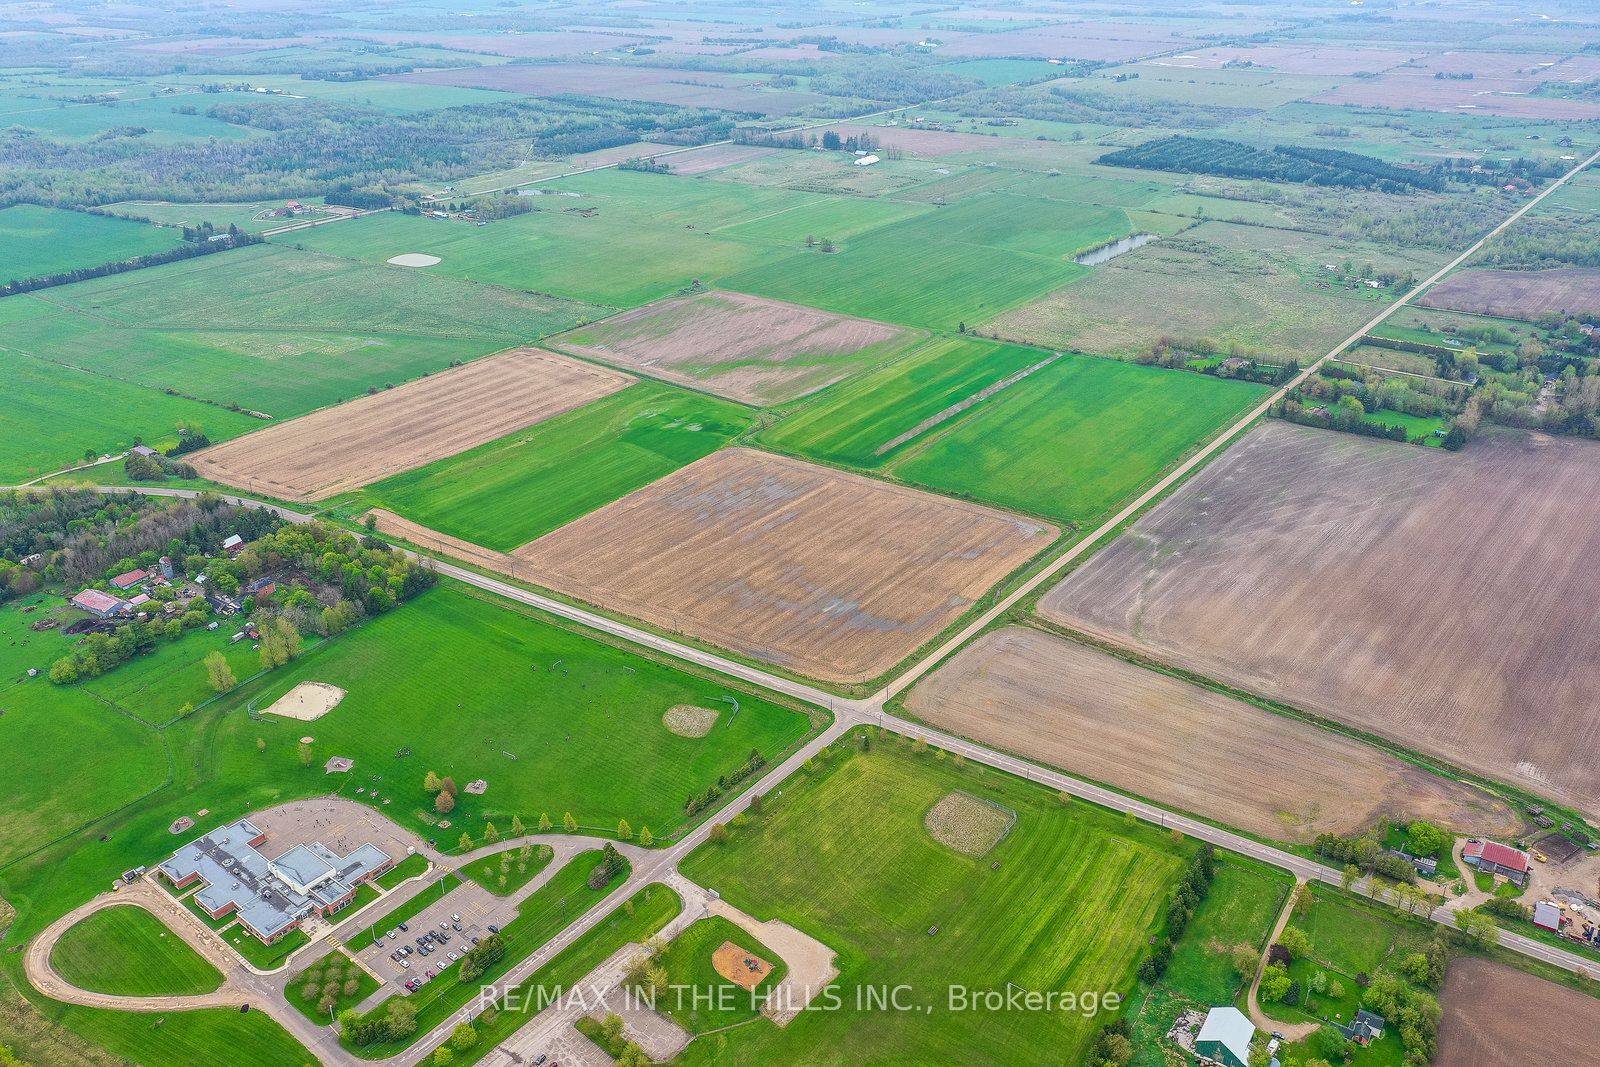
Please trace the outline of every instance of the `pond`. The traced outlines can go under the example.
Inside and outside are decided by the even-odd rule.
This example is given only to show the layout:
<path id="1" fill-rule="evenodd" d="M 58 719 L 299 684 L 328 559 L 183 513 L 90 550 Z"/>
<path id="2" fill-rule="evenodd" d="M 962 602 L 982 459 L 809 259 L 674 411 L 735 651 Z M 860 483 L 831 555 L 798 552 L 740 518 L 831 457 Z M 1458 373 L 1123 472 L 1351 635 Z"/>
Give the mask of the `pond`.
<path id="1" fill-rule="evenodd" d="M 1125 237 L 1093 249 L 1076 257 L 1075 262 L 1083 265 L 1096 266 L 1107 262 L 1157 239 L 1157 234 L 1140 233 Z"/>

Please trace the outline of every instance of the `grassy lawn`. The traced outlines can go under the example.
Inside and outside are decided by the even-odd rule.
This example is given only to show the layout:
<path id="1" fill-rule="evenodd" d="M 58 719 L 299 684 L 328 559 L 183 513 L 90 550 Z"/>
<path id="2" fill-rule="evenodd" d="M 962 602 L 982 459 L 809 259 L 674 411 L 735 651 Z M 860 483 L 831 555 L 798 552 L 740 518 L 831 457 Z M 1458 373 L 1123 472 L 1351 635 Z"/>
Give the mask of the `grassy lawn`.
<path id="1" fill-rule="evenodd" d="M 383 890 L 391 890 L 412 878 L 425 872 L 429 865 L 428 859 L 418 853 L 405 858 L 391 870 L 376 880 L 376 885 Z"/>
<path id="2" fill-rule="evenodd" d="M 180 231 L 124 219 L 29 204 L 20 204 L 0 209 L 0 245 L 7 253 L 0 284 L 90 267 L 172 249 L 183 243 Z"/>
<path id="3" fill-rule="evenodd" d="M 1067 354 L 917 434 L 924 421 L 1050 357 L 1040 350 L 963 338 L 934 340 L 901 360 L 825 391 L 761 434 L 759 440 L 781 450 L 882 471 L 893 477 L 940 491 L 1083 525 L 1113 509 L 1266 394 L 1265 386 Z"/>
<path id="4" fill-rule="evenodd" d="M 481 1017 L 473 1023 L 480 1036 L 478 1043 L 454 1062 L 465 1065 L 478 1062 L 530 1020 L 542 1004 L 551 1003 L 567 991 L 574 989 L 587 975 L 625 945 L 645 943 L 678 915 L 683 903 L 673 890 L 658 882 L 645 887 L 538 970 L 508 998 L 510 1007 L 497 1011 L 492 1020 Z"/>
<path id="5" fill-rule="evenodd" d="M 590 889 L 586 881 L 603 855 L 597 849 L 578 855 L 520 906 L 518 916 L 504 925 L 500 933 L 506 943 L 504 957 L 471 981 L 460 981 L 454 966 L 443 960 L 434 963 L 439 975 L 407 998 L 416 1011 L 419 1037 L 477 996 L 480 986 L 491 984 L 594 906 L 620 881 L 627 877 L 626 870 L 600 889 Z M 385 1058 L 412 1044 L 407 1041 L 345 1046 L 354 1054 L 365 1059 Z M 376 1013 L 386 1013 L 390 1005 L 399 1001 L 398 993 L 372 1010 Z"/>
<path id="6" fill-rule="evenodd" d="M 462 874 L 495 895 L 506 896 L 518 890 L 547 866 L 553 858 L 553 850 L 549 845 L 540 844 L 509 849 L 490 857 L 464 865 L 461 869 Z"/>
<path id="7" fill-rule="evenodd" d="M 86 1040 L 140 1067 L 193 1067 L 197 1064 L 247 1063 L 257 1067 L 303 1067 L 316 1061 L 314 1056 L 264 1012 L 217 1008 L 165 1013 L 130 1013 L 51 1003 L 51 1017 Z"/>
<path id="8" fill-rule="evenodd" d="M 161 737 L 153 728 L 108 706 L 81 688 L 54 686 L 45 675 L 27 678 L 28 668 L 47 672 L 51 662 L 66 652 L 72 642 L 57 630 L 35 631 L 30 626 L 63 603 L 58 595 L 40 593 L 0 605 L 0 747 L 20 761 L 6 804 L 0 804 L 0 864 L 8 863 L 91 820 L 99 818 L 162 785 L 169 772 Z"/>
<path id="9" fill-rule="evenodd" d="M 120 906 L 97 911 L 67 930 L 52 952 L 51 963 L 61 976 L 79 987 L 96 992 L 129 996 L 196 995 L 213 991 L 223 983 L 220 972 L 149 911 L 137 906 Z"/>
<path id="10" fill-rule="evenodd" d="M 1443 439 L 1439 432 L 1448 428 L 1449 420 L 1440 416 L 1420 417 L 1385 409 L 1381 409 L 1368 415 L 1363 421 L 1369 424 L 1390 427 L 1404 428 L 1410 442 L 1432 447 L 1442 447 Z"/>
<path id="11" fill-rule="evenodd" d="M 751 425 L 753 414 L 741 405 L 666 385 L 642 381 L 622 391 L 485 445 L 379 482 L 363 491 L 361 498 L 443 532 L 498 550 L 511 550 L 714 451 Z"/>
<path id="12" fill-rule="evenodd" d="M 320 764 L 335 753 L 355 759 L 350 785 L 381 783 L 388 816 L 452 847 L 463 830 L 479 835 L 490 818 L 504 831 L 515 814 L 532 827 L 544 812 L 558 825 L 569 810 L 582 826 L 612 834 L 620 818 L 659 836 L 682 825 L 685 798 L 746 761 L 752 748 L 772 759 L 811 731 L 809 716 L 569 631 L 495 597 L 446 581 L 398 610 L 378 617 L 233 694 L 228 707 L 263 706 L 303 680 L 336 684 L 348 693 L 337 709 L 316 722 L 316 759 L 302 768 L 296 750 L 304 725 L 225 715 L 218 729 L 218 774 L 223 781 L 271 780 L 310 793 L 328 788 Z M 485 797 L 460 794 L 449 831 L 435 830 L 432 798 L 421 788 L 429 770 L 465 783 L 481 777 L 490 783 Z M 707 738 L 688 739 L 669 732 L 661 718 L 676 703 L 721 707 L 736 698 L 741 712 L 722 717 Z M 427 672 L 412 671 L 419 648 L 429 650 Z"/>
<path id="13" fill-rule="evenodd" d="M 1170 888 L 1180 873 L 1191 846 L 1083 803 L 1062 804 L 1046 790 L 980 767 L 918 754 L 898 741 L 875 741 L 869 754 L 858 751 L 852 735 L 809 773 L 791 782 L 760 817 L 735 830 L 728 843 L 700 848 L 684 862 L 684 873 L 760 920 L 782 919 L 838 952 L 840 1010 L 803 1013 L 782 1031 L 763 1019 L 725 1034 L 730 1056 L 741 1061 L 1025 1062 L 1047 1046 L 1061 1062 L 1078 1062 L 1102 1021 L 1080 1011 L 979 1013 L 948 1010 L 947 987 L 1130 993 L 1147 938 L 1158 931 Z M 937 843 L 923 826 L 924 815 L 944 796 L 957 788 L 1017 812 L 1008 836 L 979 859 Z M 907 986 L 913 1011 L 858 1011 L 856 991 L 878 983 Z M 719 1039 L 691 1044 L 686 1062 L 725 1062 Z"/>
<path id="14" fill-rule="evenodd" d="M 282 965 L 291 953 L 310 943 L 308 936 L 301 929 L 295 929 L 271 944 L 264 944 L 244 927 L 242 923 L 236 923 L 223 934 L 224 939 L 249 963 L 260 970 L 272 970 Z"/>
<path id="15" fill-rule="evenodd" d="M 308 1018 L 319 1023 L 329 1023 L 343 1010 L 359 1003 L 379 987 L 379 983 L 343 951 L 335 950 L 313 962 L 294 976 L 286 987 L 285 996 L 289 1003 Z M 331 1003 L 327 1010 L 321 1005 Z"/>
<path id="16" fill-rule="evenodd" d="M 697 921 L 667 945 L 656 962 L 667 973 L 669 988 L 658 994 L 657 1008 L 688 1031 L 698 1034 L 754 1019 L 770 993 L 788 971 L 780 957 L 732 922 L 717 915 Z M 725 943 L 731 941 L 746 952 L 767 962 L 771 969 L 752 992 L 720 976 L 713 965 L 713 954 Z"/>

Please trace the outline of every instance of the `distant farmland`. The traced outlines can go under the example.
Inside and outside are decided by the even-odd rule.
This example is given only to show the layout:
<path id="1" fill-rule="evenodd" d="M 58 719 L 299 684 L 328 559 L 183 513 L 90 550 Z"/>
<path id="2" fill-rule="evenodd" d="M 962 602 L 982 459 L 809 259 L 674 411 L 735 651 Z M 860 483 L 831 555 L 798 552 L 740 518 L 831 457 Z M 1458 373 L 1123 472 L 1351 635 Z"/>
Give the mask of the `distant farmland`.
<path id="1" fill-rule="evenodd" d="M 1588 810 L 1600 809 L 1600 777 L 1588 741 L 1600 729 L 1600 711 L 1593 700 L 1600 643 L 1588 595 L 1600 554 L 1600 445 L 1566 438 L 1493 436 L 1454 455 L 1275 423 L 1259 427 L 1041 601 L 1044 617 L 1266 696 L 1273 697 Z"/>
<path id="2" fill-rule="evenodd" d="M 827 98 L 806 91 L 757 89 L 749 80 L 734 75 L 684 69 L 569 63 L 529 65 L 509 64 L 427 71 L 404 76 L 403 80 L 434 85 L 449 85 L 520 93 L 535 96 L 587 95 L 778 116 L 786 115 L 828 102 Z"/>
<path id="3" fill-rule="evenodd" d="M 0 249 L 4 249 L 4 262 L 0 266 L 0 284 L 105 264 L 174 248 L 182 243 L 180 231 L 135 221 L 30 204 L 20 204 L 0 209 Z"/>

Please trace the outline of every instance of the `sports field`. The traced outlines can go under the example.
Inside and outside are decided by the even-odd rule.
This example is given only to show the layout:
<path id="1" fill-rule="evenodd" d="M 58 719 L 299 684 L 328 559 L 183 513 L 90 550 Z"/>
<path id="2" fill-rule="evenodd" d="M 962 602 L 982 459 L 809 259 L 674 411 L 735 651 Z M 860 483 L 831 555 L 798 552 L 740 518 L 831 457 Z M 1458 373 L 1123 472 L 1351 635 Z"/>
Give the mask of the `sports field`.
<path id="1" fill-rule="evenodd" d="M 685 860 L 684 873 L 760 920 L 782 919 L 838 952 L 840 1009 L 803 1013 L 781 1031 L 764 1019 L 725 1034 L 727 1051 L 714 1039 L 695 1043 L 684 1062 L 878 1062 L 1018 1063 L 1048 1047 L 1061 1062 L 1078 1063 L 1102 1021 L 1072 1011 L 957 1012 L 948 1007 L 947 988 L 1127 992 L 1189 849 L 1147 825 L 1131 825 L 1087 805 L 1062 806 L 1050 792 L 982 768 L 915 754 L 900 741 L 875 739 L 871 753 L 861 753 L 847 740 L 814 771 L 795 779 L 759 818 L 735 831 L 729 844 L 704 846 Z M 937 845 L 922 825 L 925 813 L 952 790 L 962 790 L 1016 812 L 1016 824 L 1001 843 L 980 859 Z M 857 991 L 879 984 L 908 987 L 912 1011 L 866 1011 L 857 1005 Z M 847 817 L 868 810 L 871 819 Z"/>
<path id="2" fill-rule="evenodd" d="M 506 832 L 513 814 L 532 828 L 544 812 L 559 826 L 566 811 L 593 832 L 612 833 L 621 817 L 660 836 L 682 825 L 684 800 L 743 764 L 754 748 L 771 760 L 810 730 L 808 716 L 727 686 L 572 633 L 468 587 L 447 583 L 307 654 L 259 684 L 244 686 L 231 697 L 231 708 L 264 707 L 302 680 L 323 681 L 347 690 L 340 706 L 314 723 L 318 760 L 302 769 L 294 753 L 305 724 L 229 714 L 218 729 L 218 775 L 223 781 L 256 780 L 268 773 L 287 794 L 326 789 L 321 763 L 334 754 L 355 759 L 352 784 L 374 784 L 393 802 L 383 813 L 432 837 L 433 802 L 421 787 L 428 770 L 464 783 L 483 777 L 490 785 L 484 798 L 460 794 L 447 845 L 464 830 L 479 833 L 487 816 Z M 661 721 L 668 708 L 680 703 L 730 710 L 704 739 L 674 735 Z M 427 671 L 413 673 L 419 656 L 426 656 Z"/>
<path id="3" fill-rule="evenodd" d="M 1080 356 L 1064 355 L 970 339 L 937 339 L 902 359 L 827 390 L 763 433 L 758 440 L 783 450 L 883 471 L 889 476 L 936 490 L 1072 523 L 1085 523 L 1113 508 L 1266 394 L 1263 386 Z"/>
<path id="4" fill-rule="evenodd" d="M 44 207 L 32 204 L 19 204 L 0 209 L 0 248 L 4 248 L 4 264 L 0 268 L 0 284 L 105 264 L 170 249 L 182 244 L 180 231 L 78 211 Z"/>
<path id="5" fill-rule="evenodd" d="M 121 906 L 96 911 L 65 931 L 51 954 L 51 965 L 67 982 L 94 992 L 130 996 L 196 995 L 216 990 L 222 983 L 221 973 L 154 915 L 139 906 Z"/>
<path id="6" fill-rule="evenodd" d="M 660 1011 L 692 1033 L 701 1033 L 752 1020 L 787 970 L 780 957 L 734 923 L 720 916 L 709 916 L 692 924 L 668 944 L 655 963 L 666 971 L 670 989 L 656 1002 Z M 714 962 L 728 944 L 735 946 L 735 951 L 727 954 L 736 969 L 745 957 L 760 961 L 764 970 L 735 984 Z M 682 993 L 675 995 L 670 987 L 681 987 Z"/>
<path id="7" fill-rule="evenodd" d="M 751 424 L 752 413 L 739 405 L 653 382 L 638 382 L 622 391 L 491 442 L 369 486 L 360 497 L 438 531 L 498 550 L 510 551 L 716 450 Z"/>

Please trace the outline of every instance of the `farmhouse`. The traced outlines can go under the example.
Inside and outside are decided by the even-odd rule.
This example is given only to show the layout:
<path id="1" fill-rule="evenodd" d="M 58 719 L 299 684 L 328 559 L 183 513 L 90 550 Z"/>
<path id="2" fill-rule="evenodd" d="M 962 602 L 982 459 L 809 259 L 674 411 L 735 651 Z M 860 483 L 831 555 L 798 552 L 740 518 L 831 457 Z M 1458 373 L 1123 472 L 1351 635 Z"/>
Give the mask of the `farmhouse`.
<path id="1" fill-rule="evenodd" d="M 271 944 L 300 926 L 307 917 L 337 913 L 353 900 L 358 887 L 394 867 L 394 859 L 368 842 L 342 858 L 319 843 L 300 844 L 270 862 L 258 850 L 267 836 L 247 819 L 241 819 L 187 844 L 157 869 L 177 890 L 201 882 L 193 900 L 215 920 L 236 913 L 241 923 L 262 942 Z"/>
<path id="2" fill-rule="evenodd" d="M 1364 1009 L 1359 1009 L 1349 1025 L 1334 1023 L 1335 1027 L 1347 1038 L 1363 1046 L 1367 1045 L 1383 1036 L 1386 1020 L 1381 1016 Z"/>
<path id="3" fill-rule="evenodd" d="M 1256 1027 L 1239 1009 L 1230 1006 L 1213 1008 L 1207 1014 L 1196 1039 L 1195 1051 L 1198 1056 L 1229 1067 L 1248 1067 L 1251 1047 Z"/>
<path id="4" fill-rule="evenodd" d="M 225 552 L 230 556 L 236 555 L 243 551 L 245 544 L 241 535 L 234 534 L 225 539 L 222 546 Z"/>
<path id="5" fill-rule="evenodd" d="M 1521 887 L 1526 885 L 1530 874 L 1529 858 L 1527 853 L 1496 842 L 1480 839 L 1470 839 L 1463 848 L 1462 857 L 1467 864 L 1486 873 L 1503 876 L 1515 885 Z"/>
<path id="6" fill-rule="evenodd" d="M 108 618 L 124 610 L 127 605 L 120 599 L 98 590 L 85 589 L 70 599 L 72 605 L 99 618 Z"/>
<path id="7" fill-rule="evenodd" d="M 151 575 L 146 570 L 139 568 L 118 575 L 111 579 L 111 585 L 120 590 L 127 590 L 148 579 Z"/>

